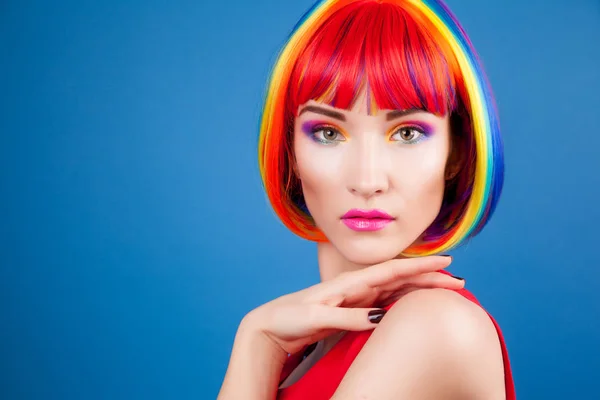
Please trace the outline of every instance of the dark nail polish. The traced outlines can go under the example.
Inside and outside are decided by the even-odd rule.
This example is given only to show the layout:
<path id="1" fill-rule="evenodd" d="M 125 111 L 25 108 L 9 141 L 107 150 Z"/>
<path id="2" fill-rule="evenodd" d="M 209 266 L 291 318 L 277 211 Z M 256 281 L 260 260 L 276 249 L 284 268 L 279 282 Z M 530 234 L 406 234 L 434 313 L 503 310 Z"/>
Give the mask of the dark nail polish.
<path id="1" fill-rule="evenodd" d="M 465 279 L 461 277 L 455 276 L 453 275 L 452 277 L 456 279 L 464 281 Z"/>
<path id="2" fill-rule="evenodd" d="M 370 322 L 375 323 L 379 323 L 385 314 L 386 314 L 387 310 L 381 309 L 377 309 L 379 310 L 373 310 L 368 313 L 368 317 Z"/>

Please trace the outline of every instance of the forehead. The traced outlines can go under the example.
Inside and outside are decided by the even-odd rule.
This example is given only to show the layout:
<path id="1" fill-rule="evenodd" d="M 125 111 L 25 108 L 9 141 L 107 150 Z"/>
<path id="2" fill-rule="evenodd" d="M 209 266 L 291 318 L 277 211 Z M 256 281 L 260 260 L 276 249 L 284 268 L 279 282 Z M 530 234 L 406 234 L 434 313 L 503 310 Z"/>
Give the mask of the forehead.
<path id="1" fill-rule="evenodd" d="M 352 114 L 378 117 L 387 115 L 389 113 L 403 111 L 398 109 L 379 109 L 377 105 L 373 100 L 373 96 L 368 91 L 363 89 L 357 95 L 353 102 L 348 108 L 338 108 L 319 99 L 311 99 L 304 103 L 299 105 L 297 113 L 299 113 L 310 106 L 317 106 L 323 109 L 330 110 L 332 111 L 332 117 L 339 119 L 339 114 L 344 115 Z"/>
<path id="2" fill-rule="evenodd" d="M 349 110 L 350 112 L 354 113 L 372 115 L 376 116 L 378 111 L 372 95 L 369 90 L 363 89 L 357 95 L 354 103 Z"/>
<path id="3" fill-rule="evenodd" d="M 349 108 L 337 108 L 324 102 L 318 100 L 312 99 L 299 106 L 296 115 L 297 119 L 308 113 L 315 113 L 344 122 L 350 119 L 361 118 L 376 119 L 386 121 L 391 121 L 410 116 L 429 119 L 443 119 L 447 118 L 448 114 L 431 112 L 421 108 L 395 109 L 380 109 L 375 106 L 369 101 L 369 97 L 367 93 L 362 93 Z"/>

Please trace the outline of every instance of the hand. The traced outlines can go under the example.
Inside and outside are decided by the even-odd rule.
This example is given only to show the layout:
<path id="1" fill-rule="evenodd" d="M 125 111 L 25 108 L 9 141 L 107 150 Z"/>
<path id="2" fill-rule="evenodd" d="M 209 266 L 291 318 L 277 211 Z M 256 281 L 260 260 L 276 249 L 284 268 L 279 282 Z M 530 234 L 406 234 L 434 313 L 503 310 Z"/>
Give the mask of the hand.
<path id="1" fill-rule="evenodd" d="M 303 290 L 280 297 L 253 310 L 244 318 L 243 325 L 254 331 L 259 331 L 271 340 L 278 355 L 294 354 L 307 345 L 313 343 L 341 330 L 358 331 L 373 329 L 381 317 L 381 310 L 373 309 L 373 304 L 388 304 L 408 291 L 423 287 L 434 288 L 461 289 L 464 285 L 464 281 L 435 271 L 448 267 L 451 262 L 451 256 L 430 256 L 428 257 L 390 260 L 361 270 L 339 274 L 335 279 L 320 283 Z M 368 316 L 371 311 L 379 312 L 379 318 Z"/>

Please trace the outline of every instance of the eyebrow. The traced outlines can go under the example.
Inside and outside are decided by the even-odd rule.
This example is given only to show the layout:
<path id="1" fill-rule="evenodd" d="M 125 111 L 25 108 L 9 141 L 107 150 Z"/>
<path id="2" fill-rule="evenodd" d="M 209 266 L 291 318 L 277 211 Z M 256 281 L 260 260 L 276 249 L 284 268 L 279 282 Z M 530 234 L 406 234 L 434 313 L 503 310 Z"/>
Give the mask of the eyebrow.
<path id="1" fill-rule="evenodd" d="M 311 112 L 327 116 L 342 121 L 346 121 L 346 116 L 342 113 L 325 108 L 313 105 L 310 105 L 305 107 L 299 112 L 298 116 L 306 112 Z M 389 121 L 402 117 L 416 113 L 424 112 L 424 110 L 416 108 L 410 108 L 412 109 L 396 110 L 388 112 L 386 116 L 386 120 Z"/>
<path id="2" fill-rule="evenodd" d="M 424 112 L 424 110 L 416 108 L 410 108 L 412 109 L 396 110 L 392 111 L 387 114 L 386 119 L 388 121 L 409 115 L 417 113 Z"/>
<path id="3" fill-rule="evenodd" d="M 346 118 L 344 114 L 331 110 L 317 106 L 311 105 L 305 107 L 299 112 L 298 116 L 299 116 L 305 112 L 312 112 L 320 114 L 336 119 L 343 121 L 346 121 Z"/>

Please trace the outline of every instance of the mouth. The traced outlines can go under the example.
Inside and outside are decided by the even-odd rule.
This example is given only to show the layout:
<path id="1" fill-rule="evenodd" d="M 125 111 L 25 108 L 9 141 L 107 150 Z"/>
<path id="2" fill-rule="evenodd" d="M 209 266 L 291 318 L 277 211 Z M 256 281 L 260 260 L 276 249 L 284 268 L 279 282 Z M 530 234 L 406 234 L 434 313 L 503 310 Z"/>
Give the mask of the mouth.
<path id="1" fill-rule="evenodd" d="M 355 231 L 364 232 L 377 231 L 382 229 L 396 219 L 388 214 L 380 210 L 364 210 L 352 209 L 342 216 L 342 221 L 346 226 Z"/>

